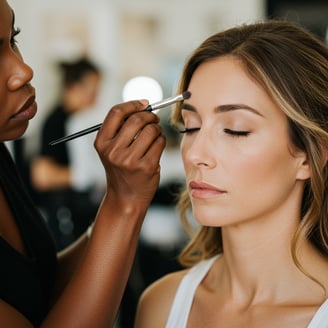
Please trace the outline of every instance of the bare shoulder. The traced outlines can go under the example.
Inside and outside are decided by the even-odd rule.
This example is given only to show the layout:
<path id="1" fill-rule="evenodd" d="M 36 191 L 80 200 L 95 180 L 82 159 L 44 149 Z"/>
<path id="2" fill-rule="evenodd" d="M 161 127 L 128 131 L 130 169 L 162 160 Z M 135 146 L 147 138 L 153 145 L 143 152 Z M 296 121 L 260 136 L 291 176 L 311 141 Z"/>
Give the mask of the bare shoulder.
<path id="1" fill-rule="evenodd" d="M 135 326 L 136 328 L 141 327 L 143 328 L 154 327 L 154 323 L 156 322 L 156 327 L 165 327 L 166 322 L 178 287 L 183 277 L 184 277 L 188 270 L 181 270 L 167 275 L 158 280 L 149 286 L 142 294 L 139 300 L 137 311 Z"/>

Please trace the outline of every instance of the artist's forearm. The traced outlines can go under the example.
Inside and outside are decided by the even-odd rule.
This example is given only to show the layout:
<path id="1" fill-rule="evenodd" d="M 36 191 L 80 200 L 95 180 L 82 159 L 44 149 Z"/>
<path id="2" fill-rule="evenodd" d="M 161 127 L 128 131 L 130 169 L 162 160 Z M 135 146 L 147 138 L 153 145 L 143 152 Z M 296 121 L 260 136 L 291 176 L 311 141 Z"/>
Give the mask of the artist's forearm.
<path id="1" fill-rule="evenodd" d="M 135 252 L 137 246 L 139 233 L 145 212 L 145 207 L 135 204 L 123 208 L 105 203 L 102 205 L 97 218 L 93 233 L 86 251 L 85 257 L 79 269 L 66 289 L 60 299 L 54 307 L 44 323 L 44 327 L 66 326 L 73 327 L 111 327 L 114 322 L 134 258 Z M 68 314 L 66 312 L 67 307 L 71 308 Z"/>
<path id="2" fill-rule="evenodd" d="M 55 285 L 53 291 L 53 299 L 52 304 L 56 302 L 60 296 L 62 292 L 71 279 L 83 260 L 88 243 L 88 238 L 85 232 L 79 239 L 58 253 L 58 261 L 56 279 Z"/>

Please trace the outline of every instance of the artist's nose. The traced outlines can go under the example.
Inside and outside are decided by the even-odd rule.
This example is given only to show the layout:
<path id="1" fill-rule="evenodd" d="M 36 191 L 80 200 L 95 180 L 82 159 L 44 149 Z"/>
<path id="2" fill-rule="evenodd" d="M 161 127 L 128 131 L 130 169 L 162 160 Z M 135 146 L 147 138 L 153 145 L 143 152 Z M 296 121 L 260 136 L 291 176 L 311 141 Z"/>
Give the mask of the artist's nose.
<path id="1" fill-rule="evenodd" d="M 19 53 L 15 53 L 11 56 L 10 67 L 13 67 L 12 68 L 9 74 L 9 77 L 7 81 L 7 86 L 9 91 L 15 91 L 28 84 L 32 80 L 33 76 L 33 71 L 30 66 L 25 63 Z"/>

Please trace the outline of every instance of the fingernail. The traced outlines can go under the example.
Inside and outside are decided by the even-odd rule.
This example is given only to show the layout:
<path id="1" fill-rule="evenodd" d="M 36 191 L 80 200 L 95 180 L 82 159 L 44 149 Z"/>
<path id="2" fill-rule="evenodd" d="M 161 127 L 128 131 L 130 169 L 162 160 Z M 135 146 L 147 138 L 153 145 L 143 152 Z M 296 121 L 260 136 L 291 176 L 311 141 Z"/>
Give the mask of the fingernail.
<path id="1" fill-rule="evenodd" d="M 147 106 L 149 103 L 150 102 L 146 99 L 140 99 L 139 101 L 143 106 Z"/>

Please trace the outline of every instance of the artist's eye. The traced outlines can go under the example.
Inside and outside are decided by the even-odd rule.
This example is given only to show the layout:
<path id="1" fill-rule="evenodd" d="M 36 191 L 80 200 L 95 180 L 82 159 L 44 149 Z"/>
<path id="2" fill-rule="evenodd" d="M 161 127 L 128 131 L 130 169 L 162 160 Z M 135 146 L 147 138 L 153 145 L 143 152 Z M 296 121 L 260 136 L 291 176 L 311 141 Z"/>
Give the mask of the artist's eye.
<path id="1" fill-rule="evenodd" d="M 16 37 L 21 31 L 19 28 L 15 28 L 13 31 L 10 42 L 11 42 L 11 46 L 14 47 L 15 47 L 18 41 L 17 42 Z"/>
<path id="2" fill-rule="evenodd" d="M 234 137 L 245 137 L 249 135 L 251 133 L 248 131 L 244 131 L 238 130 L 224 129 L 224 131 L 225 133 L 230 135 Z"/>
<path id="3" fill-rule="evenodd" d="M 179 133 L 184 134 L 191 134 L 195 132 L 200 130 L 200 128 L 185 128 L 184 130 L 180 130 Z"/>

